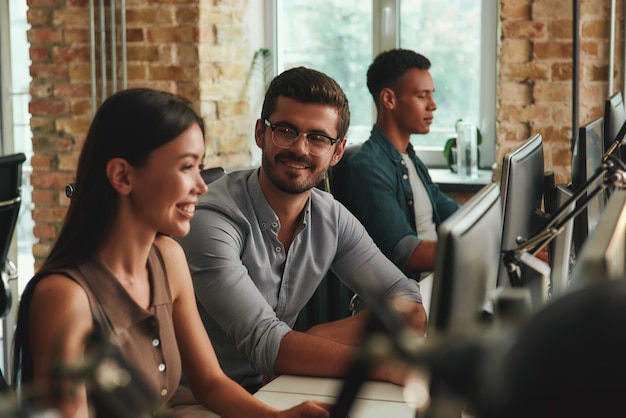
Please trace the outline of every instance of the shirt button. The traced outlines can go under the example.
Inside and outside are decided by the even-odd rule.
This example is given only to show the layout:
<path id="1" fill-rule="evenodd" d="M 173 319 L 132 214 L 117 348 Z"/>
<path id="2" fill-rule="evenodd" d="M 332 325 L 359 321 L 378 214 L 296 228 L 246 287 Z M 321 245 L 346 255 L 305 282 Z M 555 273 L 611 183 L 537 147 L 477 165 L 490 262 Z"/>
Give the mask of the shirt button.
<path id="1" fill-rule="evenodd" d="M 166 396 L 168 392 L 167 389 L 162 389 L 160 393 L 162 397 L 165 397 Z"/>
<path id="2" fill-rule="evenodd" d="M 266 228 L 267 224 L 264 222 L 262 222 L 261 225 L 262 228 Z"/>
<path id="3" fill-rule="evenodd" d="M 281 250 L 281 248 L 280 247 L 276 247 L 275 250 L 278 254 Z"/>
<path id="4" fill-rule="evenodd" d="M 408 179 L 408 175 L 405 174 L 402 176 L 403 180 L 407 180 Z"/>
<path id="5" fill-rule="evenodd" d="M 409 206 L 412 206 L 413 205 L 413 201 L 411 200 L 410 200 L 407 202 Z"/>
<path id="6" fill-rule="evenodd" d="M 152 344 L 154 347 L 158 347 L 160 343 L 159 339 L 157 338 L 156 338 L 152 340 Z"/>
<path id="7" fill-rule="evenodd" d="M 161 372 L 165 371 L 166 367 L 164 363 L 162 363 L 158 365 L 158 370 Z"/>
<path id="8" fill-rule="evenodd" d="M 405 160 L 401 160 L 400 164 L 401 162 L 401 165 L 406 165 L 406 164 Z"/>
<path id="9" fill-rule="evenodd" d="M 273 228 L 275 228 L 279 225 L 278 224 L 277 222 L 273 222 L 272 225 Z"/>

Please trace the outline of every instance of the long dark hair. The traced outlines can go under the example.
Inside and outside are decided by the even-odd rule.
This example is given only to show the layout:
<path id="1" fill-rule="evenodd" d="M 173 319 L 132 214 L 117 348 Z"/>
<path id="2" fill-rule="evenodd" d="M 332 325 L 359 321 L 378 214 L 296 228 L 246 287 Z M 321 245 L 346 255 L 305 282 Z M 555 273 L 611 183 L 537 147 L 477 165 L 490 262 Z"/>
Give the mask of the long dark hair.
<path id="1" fill-rule="evenodd" d="M 24 380 L 32 377 L 32 364 L 25 360 L 29 352 L 27 340 L 28 313 L 33 292 L 37 282 L 51 272 L 80 264 L 91 258 L 100 248 L 110 230 L 118 206 L 118 195 L 109 182 L 106 173 L 106 165 L 112 158 L 121 157 L 136 168 L 146 164 L 152 151 L 173 140 L 195 123 L 199 125 L 204 136 L 204 122 L 187 100 L 172 94 L 145 88 L 138 88 L 121 91 L 109 97 L 99 108 L 92 122 L 79 158 L 74 192 L 60 232 L 51 250 L 39 271 L 24 290 L 20 304 L 14 342 L 14 377 Z"/>
<path id="2" fill-rule="evenodd" d="M 75 188 L 63 226 L 57 239 L 41 269 L 46 270 L 78 264 L 92 256 L 99 248 L 110 228 L 117 207 L 118 197 L 108 180 L 106 173 L 106 165 L 112 158 L 119 157 L 136 167 L 140 167 L 146 163 L 151 152 L 177 137 L 194 123 L 199 124 L 204 134 L 204 128 L 202 120 L 187 101 L 169 93 L 146 89 L 130 89 L 114 94 L 103 103 L 94 117 L 78 162 Z"/>

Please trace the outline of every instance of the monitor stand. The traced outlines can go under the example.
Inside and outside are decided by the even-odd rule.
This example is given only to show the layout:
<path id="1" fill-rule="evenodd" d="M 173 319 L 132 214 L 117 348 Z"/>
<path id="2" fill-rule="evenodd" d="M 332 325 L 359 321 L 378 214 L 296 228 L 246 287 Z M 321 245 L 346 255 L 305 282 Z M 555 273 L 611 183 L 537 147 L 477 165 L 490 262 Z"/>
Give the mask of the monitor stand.
<path id="1" fill-rule="evenodd" d="M 520 257 L 519 265 L 522 282 L 522 287 L 530 289 L 531 302 L 533 311 L 538 310 L 549 299 L 550 281 L 550 274 L 551 270 L 548 264 L 542 261 L 529 253 L 523 253 Z"/>

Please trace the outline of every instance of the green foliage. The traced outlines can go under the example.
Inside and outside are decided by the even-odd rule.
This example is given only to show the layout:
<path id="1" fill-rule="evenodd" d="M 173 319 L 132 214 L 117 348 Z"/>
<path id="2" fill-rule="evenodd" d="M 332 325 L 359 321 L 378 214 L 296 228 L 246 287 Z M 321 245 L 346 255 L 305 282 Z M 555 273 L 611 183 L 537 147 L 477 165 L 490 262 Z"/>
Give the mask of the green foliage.
<path id="1" fill-rule="evenodd" d="M 273 60 L 271 51 L 265 48 L 261 48 L 254 53 L 243 89 L 244 94 L 247 92 L 251 84 L 260 84 L 263 94 L 274 76 L 273 71 Z"/>

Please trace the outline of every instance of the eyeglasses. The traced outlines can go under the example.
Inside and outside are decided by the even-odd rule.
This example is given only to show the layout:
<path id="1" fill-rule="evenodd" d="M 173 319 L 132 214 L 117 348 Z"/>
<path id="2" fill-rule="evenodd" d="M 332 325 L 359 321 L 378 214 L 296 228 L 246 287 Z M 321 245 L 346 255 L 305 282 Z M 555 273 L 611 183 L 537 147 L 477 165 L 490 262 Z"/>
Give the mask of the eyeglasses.
<path id="1" fill-rule="evenodd" d="M 272 140 L 275 145 L 281 148 L 288 149 L 294 145 L 298 138 L 302 135 L 305 137 L 309 153 L 315 156 L 322 156 L 328 153 L 332 146 L 340 140 L 339 138 L 332 138 L 324 134 L 318 133 L 304 133 L 285 125 L 271 123 L 266 119 L 264 119 L 264 124 L 272 130 Z"/>

